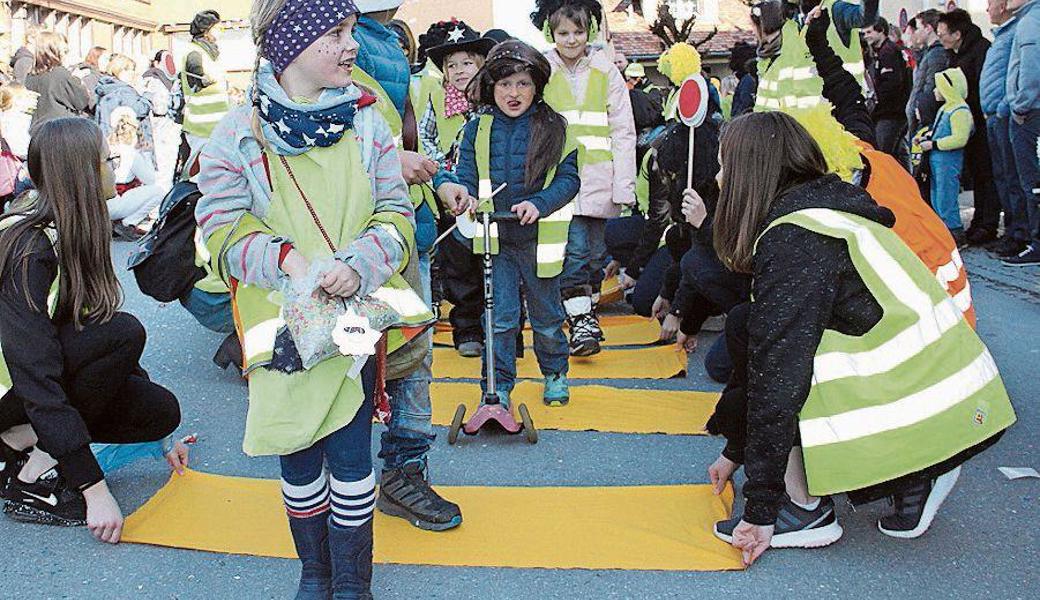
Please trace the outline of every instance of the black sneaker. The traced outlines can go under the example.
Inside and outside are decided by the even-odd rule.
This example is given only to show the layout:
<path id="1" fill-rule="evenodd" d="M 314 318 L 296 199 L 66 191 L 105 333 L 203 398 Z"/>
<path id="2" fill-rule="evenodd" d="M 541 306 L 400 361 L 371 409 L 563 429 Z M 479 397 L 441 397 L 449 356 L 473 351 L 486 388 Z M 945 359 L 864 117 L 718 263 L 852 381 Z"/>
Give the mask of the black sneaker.
<path id="1" fill-rule="evenodd" d="M 819 504 L 815 510 L 807 510 L 800 507 L 787 498 L 778 514 L 770 547 L 775 548 L 815 548 L 827 546 L 841 538 L 843 530 L 836 518 L 833 501 L 828 496 L 819 499 Z M 728 543 L 732 543 L 733 532 L 743 517 L 738 516 L 728 520 L 717 522 L 714 528 L 715 536 Z"/>
<path id="2" fill-rule="evenodd" d="M 1005 236 L 998 241 L 991 249 L 999 258 L 1009 258 L 1017 255 L 1024 250 L 1026 246 L 1025 242 Z"/>
<path id="3" fill-rule="evenodd" d="M 0 439 L 0 498 L 6 498 L 6 491 L 9 482 L 15 479 L 28 459 L 29 453 L 16 450 L 10 447 Z"/>
<path id="4" fill-rule="evenodd" d="M 5 505 L 3 511 L 12 518 L 19 521 L 73 527 L 86 525 L 86 504 L 82 493 L 68 488 L 63 478 L 59 476 L 55 469 L 51 469 L 42 475 L 36 482 L 26 483 L 15 477 L 8 485 Z"/>
<path id="5" fill-rule="evenodd" d="M 442 531 L 456 527 L 462 523 L 461 511 L 457 505 L 441 497 L 433 490 L 425 479 L 422 466 L 418 463 L 408 463 L 401 468 L 382 472 L 378 499 L 376 505 L 379 510 L 385 514 L 402 518 L 421 529 L 435 531 Z"/>
<path id="6" fill-rule="evenodd" d="M 567 318 L 570 332 L 569 349 L 570 355 L 581 357 L 596 355 L 601 351 L 599 337 L 602 333 L 597 320 L 591 313 L 586 313 Z"/>
<path id="7" fill-rule="evenodd" d="M 1037 248 L 1030 244 L 1025 247 L 1020 253 L 1014 256 L 1003 259 L 1003 264 L 1009 266 L 1033 266 L 1040 265 L 1040 248 Z"/>
<path id="8" fill-rule="evenodd" d="M 977 246 L 984 245 L 997 239 L 997 234 L 995 230 L 981 227 L 969 227 L 965 236 L 969 244 Z"/>
<path id="9" fill-rule="evenodd" d="M 912 539 L 923 535 L 928 529 L 941 505 L 952 490 L 959 477 L 960 466 L 932 481 L 918 485 L 892 497 L 895 513 L 878 520 L 877 527 L 884 535 L 904 539 Z"/>

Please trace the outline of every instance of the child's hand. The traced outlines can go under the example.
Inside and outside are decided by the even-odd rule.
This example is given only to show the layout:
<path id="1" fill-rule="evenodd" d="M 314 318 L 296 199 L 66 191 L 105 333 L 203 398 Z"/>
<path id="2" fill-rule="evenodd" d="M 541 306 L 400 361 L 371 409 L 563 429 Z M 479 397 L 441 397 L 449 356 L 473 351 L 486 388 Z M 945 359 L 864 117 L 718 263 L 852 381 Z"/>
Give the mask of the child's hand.
<path id="1" fill-rule="evenodd" d="M 407 151 L 400 151 L 400 157 L 403 177 L 408 184 L 412 185 L 429 182 L 437 172 L 439 166 L 435 162 L 415 152 Z"/>
<path id="2" fill-rule="evenodd" d="M 720 454 L 720 455 L 713 464 L 709 466 L 708 471 L 714 495 L 720 495 L 724 489 L 728 481 L 730 481 L 734 473 L 740 465 Z"/>
<path id="3" fill-rule="evenodd" d="M 687 354 L 691 354 L 696 351 L 698 344 L 698 339 L 696 335 L 689 335 L 684 333 L 680 330 L 676 335 L 676 344 L 678 349 L 687 353 Z"/>
<path id="4" fill-rule="evenodd" d="M 453 215 L 457 216 L 469 211 L 476 205 L 476 200 L 469 195 L 466 187 L 460 184 L 452 183 L 448 182 L 441 185 L 437 190 L 437 194 L 442 203 Z"/>
<path id="5" fill-rule="evenodd" d="M 683 195 L 682 212 L 686 219 L 687 223 L 695 227 L 699 228 L 707 216 L 707 210 L 704 201 L 694 189 L 685 189 Z"/>
<path id="6" fill-rule="evenodd" d="M 520 225 L 528 225 L 536 222 L 540 216 L 540 213 L 537 207 L 530 201 L 525 201 L 512 206 L 510 210 L 519 216 L 519 221 Z"/>
<path id="7" fill-rule="evenodd" d="M 176 441 L 170 451 L 166 453 L 165 458 L 172 470 L 177 472 L 179 475 L 183 475 L 185 470 L 188 466 L 189 449 L 182 441 Z"/>
<path id="8" fill-rule="evenodd" d="M 659 341 L 664 342 L 670 342 L 675 339 L 679 331 L 681 320 L 679 317 L 673 314 L 668 314 L 664 319 L 661 326 L 661 330 L 659 336 Z"/>
<path id="9" fill-rule="evenodd" d="M 345 263 L 337 260 L 332 268 L 321 277 L 320 284 L 325 292 L 331 296 L 336 296 L 344 298 L 348 298 L 354 295 L 360 287 L 361 282 L 360 277 L 356 271 Z"/>
<path id="10" fill-rule="evenodd" d="M 920 142 L 920 146 L 923 151 L 930 151 L 934 148 L 934 143 L 930 140 L 927 140 Z"/>

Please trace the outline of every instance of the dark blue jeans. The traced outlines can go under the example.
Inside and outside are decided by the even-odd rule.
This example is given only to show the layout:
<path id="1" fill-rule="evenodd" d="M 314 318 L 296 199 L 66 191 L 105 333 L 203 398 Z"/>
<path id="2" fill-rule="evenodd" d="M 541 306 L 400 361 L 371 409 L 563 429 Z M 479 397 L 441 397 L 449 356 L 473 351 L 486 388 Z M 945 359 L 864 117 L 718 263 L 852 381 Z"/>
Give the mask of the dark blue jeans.
<path id="1" fill-rule="evenodd" d="M 994 115 L 986 118 L 991 157 L 994 183 L 1004 214 L 1005 235 L 1014 240 L 1025 241 L 1029 239 L 1029 229 L 1025 198 L 1019 179 L 1012 147 L 1009 126 L 1010 118 Z"/>
<path id="2" fill-rule="evenodd" d="M 660 247 L 651 257 L 641 271 L 636 285 L 627 296 L 627 300 L 637 314 L 647 317 L 651 316 L 652 306 L 660 292 L 667 272 L 674 262 L 667 248 Z M 617 261 L 623 266 L 628 266 L 635 250 L 640 241 L 645 221 L 643 216 L 638 214 L 609 220 L 606 225 L 605 238 L 607 251 L 610 258 Z"/>
<path id="3" fill-rule="evenodd" d="M 235 328 L 231 306 L 230 293 L 219 294 L 209 293 L 192 287 L 188 294 L 180 299 L 182 306 L 191 313 L 200 324 L 213 331 L 226 334 L 234 332 Z"/>
<path id="4" fill-rule="evenodd" d="M 603 277 L 604 259 L 607 253 L 605 239 L 606 219 L 575 216 L 570 224 L 563 271 L 559 287 L 566 293 L 568 298 L 599 293 Z"/>
<path id="5" fill-rule="evenodd" d="M 280 457 L 282 479 L 291 485 L 300 486 L 310 484 L 323 476 L 323 469 L 326 464 L 332 477 L 341 482 L 360 481 L 372 474 L 371 439 L 373 406 L 372 399 L 375 381 L 375 360 L 371 359 L 362 372 L 365 399 L 354 418 L 348 425 L 314 443 L 311 447 Z"/>
<path id="6" fill-rule="evenodd" d="M 1040 165 L 1038 165 L 1037 148 L 1038 137 L 1040 137 L 1040 110 L 1032 110 L 1025 118 L 1024 122 L 1020 124 L 1012 119 L 1009 126 L 1013 151 L 1020 184 L 1025 200 L 1025 204 L 1028 221 L 1028 238 L 1035 249 L 1040 247 L 1040 195 L 1037 191 L 1040 186 Z"/>
<path id="7" fill-rule="evenodd" d="M 534 350 L 543 376 L 567 373 L 569 354 L 567 340 L 562 328 L 565 317 L 561 301 L 560 277 L 544 278 L 537 277 L 535 244 L 531 242 L 525 248 L 502 242 L 499 253 L 493 257 L 494 315 L 493 329 L 496 391 L 512 392 L 516 377 L 516 341 L 521 325 L 521 282 L 523 286 L 527 309 L 527 316 L 531 323 L 534 335 Z M 485 379 L 481 387 L 486 390 L 486 359 L 482 359 Z"/>
<path id="8" fill-rule="evenodd" d="M 736 273 L 726 268 L 721 262 L 714 250 L 695 242 L 683 257 L 680 264 L 682 275 L 679 294 L 686 297 L 693 297 L 710 304 L 711 308 L 705 312 L 709 313 L 728 314 L 737 305 L 747 302 L 750 298 L 751 279 L 748 275 Z M 720 383 L 728 380 L 733 367 L 732 359 L 726 349 L 724 338 L 720 336 L 709 350 L 705 358 L 705 368 L 711 378 Z"/>
<path id="9" fill-rule="evenodd" d="M 398 469 L 408 462 L 420 462 L 425 466 L 427 453 L 435 436 L 433 432 L 430 387 L 432 380 L 432 344 L 423 362 L 416 370 L 404 377 L 386 381 L 386 392 L 390 396 L 391 420 L 386 431 L 381 434 L 381 445 L 379 456 L 384 462 L 384 470 Z M 428 253 L 419 254 L 419 267 L 425 302 L 431 304 L 430 257 Z"/>

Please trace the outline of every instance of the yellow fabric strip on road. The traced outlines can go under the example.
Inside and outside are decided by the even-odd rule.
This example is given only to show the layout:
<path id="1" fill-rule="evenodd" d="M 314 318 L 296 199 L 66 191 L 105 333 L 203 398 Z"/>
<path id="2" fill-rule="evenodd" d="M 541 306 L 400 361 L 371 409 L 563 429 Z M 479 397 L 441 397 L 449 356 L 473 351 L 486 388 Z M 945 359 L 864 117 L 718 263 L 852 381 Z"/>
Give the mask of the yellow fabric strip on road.
<path id="1" fill-rule="evenodd" d="M 573 380 L 582 379 L 666 379 L 685 374 L 687 362 L 686 354 L 678 351 L 674 345 L 632 349 L 608 349 L 592 357 L 570 357 L 568 378 Z M 452 378 L 467 378 L 478 379 L 481 375 L 481 358 L 463 358 L 452 348 L 434 348 L 433 375 L 437 379 Z M 517 360 L 517 376 L 521 378 L 542 378 L 534 351 L 526 351 L 524 358 Z"/>
<path id="2" fill-rule="evenodd" d="M 673 486 L 603 487 L 438 487 L 438 492 L 461 505 L 465 521 L 458 529 L 438 533 L 422 531 L 397 518 L 375 514 L 375 560 L 379 563 L 422 565 L 570 569 L 604 569 L 694 571 L 740 570 L 740 553 L 712 536 L 712 524 L 727 517 L 732 503 L 732 490 L 715 497 L 708 485 Z M 277 481 L 213 475 L 190 471 L 183 476 L 175 475 L 155 496 L 126 520 L 122 541 L 223 553 L 296 558 Z"/>
<path id="3" fill-rule="evenodd" d="M 570 387 L 570 403 L 564 407 L 546 407 L 542 401 L 542 384 L 530 381 L 518 382 L 511 396 L 511 403 L 514 407 L 523 401 L 528 407 L 537 430 L 592 431 L 623 433 L 657 433 L 673 435 L 705 435 L 704 426 L 718 400 L 719 394 L 706 392 L 623 389 L 594 385 L 576 385 Z M 473 414 L 480 400 L 481 392 L 478 384 L 434 382 L 431 388 L 434 424 L 448 426 L 458 405 L 462 403 L 467 405 L 467 418 Z"/>
<path id="4" fill-rule="evenodd" d="M 660 324 L 655 320 L 640 318 L 636 320 L 627 320 L 611 324 L 609 320 L 604 326 L 604 332 L 606 339 L 602 346 L 608 347 L 634 345 L 649 345 L 657 342 L 660 334 Z M 454 347 L 451 328 L 437 328 L 434 334 L 434 344 Z M 533 333 L 528 326 L 523 332 L 525 347 L 533 347 Z"/>

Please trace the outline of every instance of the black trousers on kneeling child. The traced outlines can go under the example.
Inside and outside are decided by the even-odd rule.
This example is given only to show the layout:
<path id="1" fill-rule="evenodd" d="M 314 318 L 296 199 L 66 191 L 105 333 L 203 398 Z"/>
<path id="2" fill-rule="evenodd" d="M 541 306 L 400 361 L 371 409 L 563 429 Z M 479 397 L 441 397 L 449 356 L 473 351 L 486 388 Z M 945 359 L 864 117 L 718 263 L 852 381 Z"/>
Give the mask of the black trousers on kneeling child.
<path id="1" fill-rule="evenodd" d="M 104 324 L 88 324 L 78 332 L 71 323 L 59 327 L 58 334 L 63 360 L 62 387 L 69 403 L 78 412 L 86 426 L 92 442 L 123 444 L 156 441 L 170 435 L 180 423 L 180 411 L 177 399 L 170 391 L 150 381 L 139 363 L 145 345 L 146 333 L 140 322 L 130 314 L 120 312 Z M 80 426 L 48 411 L 45 406 L 19 398 L 16 388 L 0 399 L 0 432 L 17 425 L 31 424 L 38 433 L 40 428 L 57 429 L 70 426 L 74 432 Z M 59 468 L 73 488 L 98 481 L 103 476 L 92 457 L 76 451 L 81 448 L 48 448 L 42 441 L 39 447 L 59 460 Z"/>

